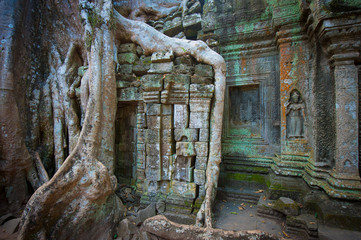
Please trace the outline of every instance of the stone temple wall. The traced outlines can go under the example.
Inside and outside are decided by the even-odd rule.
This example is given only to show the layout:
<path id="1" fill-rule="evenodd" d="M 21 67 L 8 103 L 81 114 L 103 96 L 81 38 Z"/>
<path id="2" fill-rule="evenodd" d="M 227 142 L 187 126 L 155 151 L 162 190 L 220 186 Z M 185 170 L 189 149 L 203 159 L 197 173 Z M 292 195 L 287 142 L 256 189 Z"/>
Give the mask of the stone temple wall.
<path id="1" fill-rule="evenodd" d="M 167 211 L 182 213 L 189 216 L 193 211 L 198 202 L 198 208 L 205 195 L 205 173 L 208 157 L 210 109 L 214 90 L 214 72 L 212 66 L 198 63 L 190 56 L 175 57 L 172 51 L 157 52 L 149 56 L 144 56 L 140 47 L 132 43 L 127 43 L 119 45 L 118 52 L 118 59 L 119 65 L 117 71 L 118 106 L 116 128 L 116 146 L 117 151 L 116 172 L 119 182 L 124 183 L 131 179 L 137 188 L 137 192 L 141 195 L 141 204 L 147 205 L 151 202 L 158 202 L 167 206 Z"/>

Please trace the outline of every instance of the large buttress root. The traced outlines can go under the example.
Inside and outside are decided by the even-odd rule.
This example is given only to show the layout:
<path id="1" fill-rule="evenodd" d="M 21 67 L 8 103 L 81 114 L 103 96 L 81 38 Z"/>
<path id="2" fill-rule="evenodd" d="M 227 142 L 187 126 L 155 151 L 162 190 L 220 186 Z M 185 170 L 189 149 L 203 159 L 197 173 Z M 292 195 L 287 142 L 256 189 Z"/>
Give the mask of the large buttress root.
<path id="1" fill-rule="evenodd" d="M 114 193 L 116 185 L 116 179 L 112 172 L 111 166 L 106 166 L 114 153 L 112 146 L 115 138 L 108 132 L 112 132 L 115 119 L 116 101 L 116 89 L 113 56 L 113 47 L 114 37 L 105 21 L 100 27 L 94 30 L 91 49 L 88 53 L 89 66 L 88 75 L 89 93 L 83 127 L 73 150 L 52 178 L 35 192 L 27 204 L 22 217 L 19 239 L 110 239 L 115 225 L 118 220 L 121 203 Z M 110 16 L 111 1 L 103 1 L 99 7 L 101 16 L 105 19 Z M 106 149 L 102 150 L 104 145 Z"/>
<path id="2" fill-rule="evenodd" d="M 206 172 L 206 195 L 197 216 L 197 225 L 200 226 L 212 227 L 212 205 L 215 197 L 219 174 L 219 165 L 221 161 L 221 145 L 222 123 L 224 104 L 226 65 L 224 59 L 217 53 L 212 50 L 202 41 L 193 41 L 181 39 L 171 38 L 159 32 L 145 23 L 137 21 L 133 21 L 125 18 L 114 10 L 114 15 L 120 30 L 119 34 L 124 34 L 130 37 L 131 41 L 135 42 L 140 45 L 147 54 L 167 49 L 172 50 L 177 56 L 188 55 L 192 55 L 196 60 L 213 66 L 215 74 L 215 94 L 211 109 L 210 138 L 210 150 L 208 164 Z"/>

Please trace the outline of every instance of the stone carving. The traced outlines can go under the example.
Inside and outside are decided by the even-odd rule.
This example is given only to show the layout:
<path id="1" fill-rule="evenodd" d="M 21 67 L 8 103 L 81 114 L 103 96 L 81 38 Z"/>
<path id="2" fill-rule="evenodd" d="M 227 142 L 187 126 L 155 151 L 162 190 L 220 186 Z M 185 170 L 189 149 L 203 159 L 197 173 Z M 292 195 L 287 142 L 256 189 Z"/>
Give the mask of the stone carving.
<path id="1" fill-rule="evenodd" d="M 305 109 L 305 105 L 303 101 L 300 93 L 297 89 L 293 89 L 290 94 L 290 98 L 287 107 L 286 111 L 287 121 L 287 137 L 290 138 L 300 138 L 304 137 L 304 129 Z"/>

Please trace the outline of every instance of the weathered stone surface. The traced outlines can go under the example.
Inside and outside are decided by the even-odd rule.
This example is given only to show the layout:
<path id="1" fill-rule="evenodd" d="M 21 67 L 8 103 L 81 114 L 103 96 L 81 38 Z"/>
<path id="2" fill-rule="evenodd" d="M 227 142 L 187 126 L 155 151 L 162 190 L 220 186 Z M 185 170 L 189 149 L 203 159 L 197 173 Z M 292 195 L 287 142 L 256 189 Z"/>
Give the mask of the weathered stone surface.
<path id="1" fill-rule="evenodd" d="M 208 77 L 200 76 L 196 74 L 195 74 L 191 76 L 191 83 L 194 84 L 212 84 L 214 80 L 212 77 Z"/>
<path id="2" fill-rule="evenodd" d="M 203 99 L 190 99 L 190 104 L 189 104 L 191 113 L 192 112 L 210 112 L 210 109 L 211 99 L 207 98 Z"/>
<path id="3" fill-rule="evenodd" d="M 189 55 L 186 55 L 182 56 L 176 57 L 174 61 L 175 65 L 179 65 L 183 64 L 189 66 L 193 66 L 193 65 L 195 61 L 193 57 Z"/>
<path id="4" fill-rule="evenodd" d="M 174 107 L 174 127 L 177 128 L 187 128 L 188 124 L 188 118 L 189 114 L 187 105 L 181 105 L 175 104 Z"/>
<path id="5" fill-rule="evenodd" d="M 206 170 L 202 170 L 196 169 L 194 171 L 194 183 L 198 185 L 204 185 L 205 183 L 206 176 L 205 171 Z"/>
<path id="6" fill-rule="evenodd" d="M 147 116 L 147 124 L 148 128 L 160 128 L 161 124 L 161 117 L 159 116 Z"/>
<path id="7" fill-rule="evenodd" d="M 193 37 L 197 36 L 197 31 L 201 29 L 201 26 L 202 18 L 200 13 L 193 13 L 195 14 L 187 15 L 185 16 L 183 20 L 183 26 L 185 30 L 185 35 L 188 37 Z"/>
<path id="8" fill-rule="evenodd" d="M 146 171 L 146 179 L 149 181 L 159 181 L 161 180 L 161 176 L 160 169 L 158 168 L 153 168 L 147 167 L 145 171 Z M 153 185 L 151 187 L 150 185 L 150 190 L 148 185 L 148 189 L 149 193 L 156 193 L 157 189 L 151 189 L 157 187 Z"/>
<path id="9" fill-rule="evenodd" d="M 273 208 L 278 211 L 281 212 L 286 215 L 295 216 L 299 215 L 299 205 L 293 200 L 289 198 L 284 197 L 280 197 L 276 202 L 275 200 L 274 206 Z"/>
<path id="10" fill-rule="evenodd" d="M 173 68 L 175 74 L 183 74 L 192 75 L 194 72 L 194 68 L 193 66 L 189 66 L 184 64 L 178 64 L 180 65 L 175 65 Z"/>
<path id="11" fill-rule="evenodd" d="M 142 47 L 141 47 L 138 45 L 137 44 L 136 51 L 136 52 L 138 56 L 142 56 L 143 55 L 143 51 Z"/>
<path id="12" fill-rule="evenodd" d="M 117 240 L 118 239 L 123 239 L 121 240 L 129 239 L 127 240 L 132 239 L 132 237 L 137 231 L 136 224 L 130 221 L 126 218 L 121 221 L 117 227 L 116 231 L 118 236 Z"/>
<path id="13" fill-rule="evenodd" d="M 174 56 L 173 51 L 171 50 L 166 50 L 168 51 L 160 52 L 155 52 L 152 54 L 151 59 L 152 63 L 158 63 L 171 62 L 173 60 Z"/>
<path id="14" fill-rule="evenodd" d="M 147 72 L 148 72 L 150 68 L 150 64 L 139 64 L 139 61 L 135 63 L 132 68 L 133 74 L 134 72 L 137 76 L 141 76 L 147 74 Z"/>
<path id="15" fill-rule="evenodd" d="M 154 129 L 144 129 L 145 133 L 145 141 L 148 143 L 155 143 L 160 141 L 160 129 L 156 129 L 158 128 Z"/>
<path id="16" fill-rule="evenodd" d="M 209 126 L 209 113 L 207 112 L 191 112 L 190 115 L 190 119 L 189 128 L 208 128 Z"/>
<path id="17" fill-rule="evenodd" d="M 125 88 L 130 87 L 130 82 L 124 81 L 117 81 L 116 84 L 117 88 Z"/>
<path id="18" fill-rule="evenodd" d="M 163 87 L 163 75 L 157 74 L 153 74 L 149 75 L 143 75 L 145 76 L 141 77 L 142 85 L 145 91 L 149 92 L 152 91 L 161 91 Z"/>
<path id="19" fill-rule="evenodd" d="M 82 77 L 82 75 L 83 77 L 88 68 L 88 66 L 82 66 L 78 68 L 78 75 Z"/>
<path id="20" fill-rule="evenodd" d="M 146 143 L 146 149 L 147 157 L 150 156 L 158 156 L 159 158 L 160 152 L 160 148 L 159 144 L 153 143 Z"/>
<path id="21" fill-rule="evenodd" d="M 198 129 L 195 129 L 183 128 L 181 129 L 174 129 L 174 139 L 177 141 L 185 141 L 194 142 L 198 140 Z"/>
<path id="22" fill-rule="evenodd" d="M 208 142 L 195 142 L 195 145 L 196 155 L 202 157 L 207 157 L 208 155 Z"/>
<path id="23" fill-rule="evenodd" d="M 209 141 L 209 129 L 207 128 L 203 128 L 199 129 L 199 141 Z"/>
<path id="24" fill-rule="evenodd" d="M 173 110 L 173 106 L 169 104 L 162 104 L 162 115 L 166 116 L 170 116 L 168 115 L 172 116 Z"/>
<path id="25" fill-rule="evenodd" d="M 174 19 L 167 21 L 164 24 L 164 34 L 169 36 L 173 36 L 177 34 L 182 31 L 183 28 L 182 23 L 181 17 L 175 17 Z"/>
<path id="26" fill-rule="evenodd" d="M 163 129 L 172 129 L 173 127 L 173 116 L 171 115 L 167 115 L 169 116 L 162 116 L 162 121 L 161 125 Z"/>
<path id="27" fill-rule="evenodd" d="M 3 229 L 9 234 L 13 234 L 14 233 L 18 230 L 19 224 L 21 219 L 20 218 L 17 218 L 9 220 L 2 225 Z"/>
<path id="28" fill-rule="evenodd" d="M 202 170 L 206 170 L 207 163 L 208 159 L 208 157 L 203 157 L 197 156 L 195 162 L 195 169 Z"/>
<path id="29" fill-rule="evenodd" d="M 120 66 L 119 64 L 118 73 L 131 75 L 132 73 L 133 65 L 131 64 L 121 64 Z"/>
<path id="30" fill-rule="evenodd" d="M 144 92 L 143 95 L 143 101 L 146 103 L 160 103 L 160 92 L 158 91 L 151 91 L 147 92 Z"/>
<path id="31" fill-rule="evenodd" d="M 161 104 L 148 103 L 146 106 L 146 113 L 148 116 L 161 115 Z"/>
<path id="32" fill-rule="evenodd" d="M 214 85 L 212 84 L 207 85 L 199 84 L 190 84 L 190 98 L 211 98 L 213 97 L 214 89 Z"/>
<path id="33" fill-rule="evenodd" d="M 130 87 L 126 88 L 122 88 L 120 92 L 120 97 L 119 95 L 118 101 L 138 101 L 142 100 L 142 94 L 139 90 L 139 88 L 135 87 Z"/>
<path id="34" fill-rule="evenodd" d="M 171 188 L 173 193 L 179 195 L 179 196 L 183 196 L 187 198 L 195 198 L 196 190 L 196 184 L 194 183 L 189 183 L 177 181 L 172 180 L 174 181 L 171 181 Z"/>
<path id="35" fill-rule="evenodd" d="M 127 44 L 123 44 L 119 45 L 118 49 L 118 53 L 136 53 L 137 45 L 133 43 L 125 43 Z"/>
<path id="36" fill-rule="evenodd" d="M 212 79 L 214 75 L 214 71 L 212 66 L 211 65 L 201 64 L 197 64 L 195 67 L 195 74 L 202 77 L 212 77 Z"/>
<path id="37" fill-rule="evenodd" d="M 199 1 L 195 1 L 193 5 L 191 5 L 191 8 L 190 6 L 187 12 L 188 14 L 199 13 L 201 12 L 202 8 L 202 7 Z"/>
<path id="38" fill-rule="evenodd" d="M 194 149 L 194 144 L 191 142 L 177 142 L 176 145 L 176 154 L 179 156 L 186 156 L 184 157 L 196 156 L 195 147 Z"/>
<path id="39" fill-rule="evenodd" d="M 116 80 L 118 81 L 122 81 L 133 82 L 137 80 L 136 76 L 133 74 L 126 74 L 116 73 L 115 76 L 116 76 Z"/>
<path id="40" fill-rule="evenodd" d="M 189 75 L 179 74 L 167 74 L 164 79 L 164 89 L 180 89 L 185 91 L 189 91 L 190 77 Z"/>
<path id="41" fill-rule="evenodd" d="M 137 61 L 138 61 L 139 58 L 138 57 L 135 53 L 122 53 L 118 54 L 118 63 L 121 64 L 133 64 Z"/>
<path id="42" fill-rule="evenodd" d="M 157 74 L 172 73 L 173 71 L 173 62 L 164 62 L 162 63 L 152 63 L 150 68 L 148 72 L 148 73 Z"/>

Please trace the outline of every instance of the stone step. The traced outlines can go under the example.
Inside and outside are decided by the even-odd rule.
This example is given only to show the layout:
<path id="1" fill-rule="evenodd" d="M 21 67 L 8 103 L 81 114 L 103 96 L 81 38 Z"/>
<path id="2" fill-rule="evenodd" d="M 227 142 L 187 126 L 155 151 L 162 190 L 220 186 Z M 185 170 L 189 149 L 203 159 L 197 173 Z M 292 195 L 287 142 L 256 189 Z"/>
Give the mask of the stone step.
<path id="1" fill-rule="evenodd" d="M 257 194 L 256 191 L 250 190 L 238 190 L 226 188 L 218 188 L 217 193 L 217 198 L 223 200 L 229 200 L 243 202 L 251 203 L 256 205 L 258 203 L 260 196 L 260 194 Z"/>

